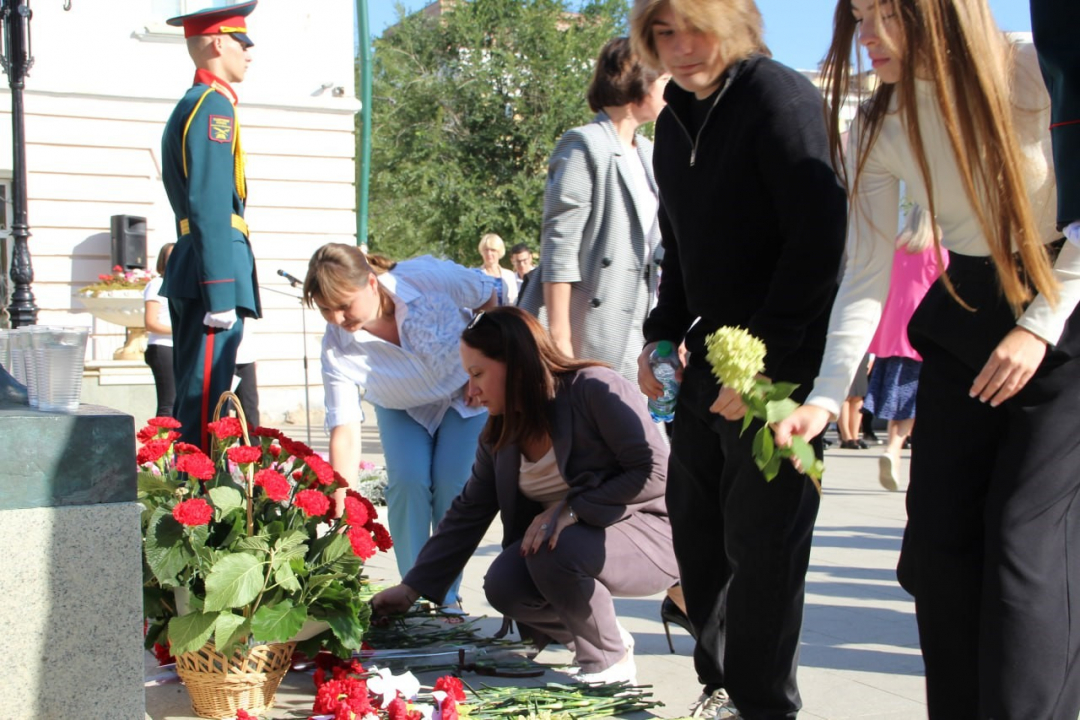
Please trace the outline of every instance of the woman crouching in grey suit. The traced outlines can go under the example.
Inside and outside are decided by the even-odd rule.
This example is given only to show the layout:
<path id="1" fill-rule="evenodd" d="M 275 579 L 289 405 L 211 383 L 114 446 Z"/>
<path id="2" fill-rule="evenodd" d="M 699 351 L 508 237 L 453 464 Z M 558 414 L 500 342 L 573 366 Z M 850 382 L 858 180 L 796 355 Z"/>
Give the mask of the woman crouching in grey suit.
<path id="1" fill-rule="evenodd" d="M 507 306 L 479 314 L 462 334 L 460 351 L 469 379 L 469 399 L 487 407 L 490 417 L 482 434 L 472 475 L 400 584 L 376 595 L 371 603 L 377 616 L 406 611 L 420 596 L 438 601 L 472 556 L 498 512 L 503 521 L 503 550 L 484 578 L 488 602 L 512 619 L 541 647 L 554 640 L 573 650 L 581 682 L 636 681 L 632 637 L 618 624 L 612 598 L 648 596 L 669 588 L 678 577 L 665 501 L 667 446 L 640 399 L 640 391 L 610 368 L 596 361 L 574 360 L 561 353 L 538 321 L 518 308 Z"/>

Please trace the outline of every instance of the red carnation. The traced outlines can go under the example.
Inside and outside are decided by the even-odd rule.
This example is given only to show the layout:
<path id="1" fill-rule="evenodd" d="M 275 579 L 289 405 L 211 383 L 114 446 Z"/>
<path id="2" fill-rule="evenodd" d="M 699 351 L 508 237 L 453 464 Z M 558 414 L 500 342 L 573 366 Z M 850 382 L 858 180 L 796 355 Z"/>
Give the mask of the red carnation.
<path id="1" fill-rule="evenodd" d="M 153 463 L 160 459 L 169 449 L 172 444 L 170 440 L 163 438 L 159 438 L 148 441 L 137 453 L 137 463 L 141 465 Z"/>
<path id="2" fill-rule="evenodd" d="M 321 516 L 326 514 L 330 507 L 330 501 L 328 497 L 319 491 L 310 489 L 298 492 L 293 502 L 294 506 L 300 508 L 308 516 Z"/>
<path id="3" fill-rule="evenodd" d="M 200 451 L 195 451 L 180 456 L 176 462 L 176 469 L 180 472 L 185 472 L 193 477 L 203 481 L 212 479 L 215 475 L 215 467 L 211 459 Z"/>
<path id="4" fill-rule="evenodd" d="M 446 693 L 448 697 L 458 702 L 464 702 L 466 698 L 461 680 L 451 675 L 447 675 L 439 678 L 436 682 L 434 688 L 435 691 L 442 691 Z"/>
<path id="5" fill-rule="evenodd" d="M 357 527 L 362 527 L 367 522 L 368 518 L 367 510 L 363 504 L 355 498 L 347 496 L 344 501 L 345 513 L 345 519 L 348 524 Z"/>
<path id="6" fill-rule="evenodd" d="M 153 652 L 160 666 L 176 662 L 175 658 L 171 655 L 169 646 L 158 643 L 154 643 Z"/>
<path id="7" fill-rule="evenodd" d="M 350 489 L 345 492 L 347 497 L 355 498 L 364 505 L 368 515 L 368 521 L 364 524 L 370 527 L 370 523 L 378 518 L 378 513 L 371 501 L 358 492 Z"/>
<path id="8" fill-rule="evenodd" d="M 248 464 L 256 462 L 260 460 L 262 456 L 262 451 L 260 446 L 239 445 L 229 448 L 226 452 L 229 459 L 233 462 L 239 464 Z"/>
<path id="9" fill-rule="evenodd" d="M 149 441 L 157 437 L 157 428 L 151 426 L 147 426 L 137 431 L 136 438 L 140 444 L 144 444 Z"/>
<path id="10" fill-rule="evenodd" d="M 372 525 L 371 530 L 374 536 L 374 540 L 379 550 L 386 552 L 390 550 L 393 546 L 393 542 L 389 530 L 375 521 Z"/>
<path id="11" fill-rule="evenodd" d="M 372 711 L 368 696 L 366 681 L 350 678 L 328 680 L 319 687 L 313 707 L 314 714 L 335 714 L 341 708 L 352 712 L 359 716 L 365 715 Z"/>
<path id="12" fill-rule="evenodd" d="M 304 461 L 314 473 L 319 484 L 324 485 L 330 485 L 335 483 L 333 468 L 320 456 L 316 454 L 312 454 L 304 457 Z"/>
<path id="13" fill-rule="evenodd" d="M 367 530 L 359 527 L 352 527 L 345 533 L 352 547 L 354 554 L 363 560 L 369 560 L 376 552 L 378 547 Z"/>
<path id="14" fill-rule="evenodd" d="M 263 437 L 276 439 L 280 439 L 283 435 L 280 430 L 260 426 L 253 428 L 250 432 L 251 435 L 259 437 Z"/>
<path id="15" fill-rule="evenodd" d="M 295 470 L 291 473 L 291 477 L 295 482 L 300 483 L 303 479 L 303 472 L 300 470 Z"/>
<path id="16" fill-rule="evenodd" d="M 149 426 L 160 428 L 171 429 L 181 429 L 181 423 L 174 418 L 165 416 L 152 418 L 147 421 Z"/>
<path id="17" fill-rule="evenodd" d="M 174 508 L 172 514 L 175 519 L 181 524 L 189 526 L 197 526 L 206 525 L 211 519 L 213 515 L 213 507 L 203 499 L 199 498 L 179 502 Z"/>
<path id="18" fill-rule="evenodd" d="M 459 717 L 456 703 L 453 698 L 448 696 L 441 704 L 440 710 L 441 720 L 458 720 Z"/>
<path id="19" fill-rule="evenodd" d="M 334 479 L 337 487 L 341 489 L 349 489 L 350 485 L 348 481 L 336 471 L 334 473 Z"/>
<path id="20" fill-rule="evenodd" d="M 270 469 L 263 469 L 256 473 L 254 477 L 254 485 L 263 487 L 268 498 L 275 502 L 280 502 L 286 499 L 291 491 L 291 486 L 287 479 L 280 473 Z"/>
<path id="21" fill-rule="evenodd" d="M 201 448 L 190 443 L 182 442 L 177 442 L 174 449 L 178 455 L 193 453 L 202 453 Z"/>
<path id="22" fill-rule="evenodd" d="M 210 432 L 219 440 L 232 437 L 242 437 L 242 427 L 239 420 L 233 417 L 227 417 L 215 422 L 208 423 L 207 427 Z"/>
<path id="23" fill-rule="evenodd" d="M 275 458 L 275 459 L 279 457 L 282 451 L 281 446 L 274 444 L 267 448 L 271 456 Z"/>
<path id="24" fill-rule="evenodd" d="M 236 714 L 236 720 L 258 720 L 258 717 L 250 714 L 246 711 L 242 709 L 237 709 Z"/>
<path id="25" fill-rule="evenodd" d="M 387 705 L 387 711 L 389 720 L 408 720 L 408 712 L 406 702 L 400 697 L 396 697 Z"/>
<path id="26" fill-rule="evenodd" d="M 284 450 L 291 455 L 299 457 L 306 457 L 315 453 L 309 446 L 303 443 L 296 441 L 284 436 L 279 439 Z"/>

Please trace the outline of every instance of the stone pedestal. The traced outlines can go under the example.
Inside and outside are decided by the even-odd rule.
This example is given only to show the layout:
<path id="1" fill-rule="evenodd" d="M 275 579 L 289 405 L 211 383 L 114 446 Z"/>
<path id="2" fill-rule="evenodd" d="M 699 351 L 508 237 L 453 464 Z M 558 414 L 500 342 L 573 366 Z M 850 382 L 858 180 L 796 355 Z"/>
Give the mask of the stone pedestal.
<path id="1" fill-rule="evenodd" d="M 8 659 L 0 677 L 0 717 L 144 717 L 142 626 L 140 505 L 136 501 L 134 421 L 131 417 L 102 407 L 83 405 L 76 415 L 40 413 L 25 407 L 0 406 L 0 432 L 5 450 L 0 469 L 0 628 L 0 656 Z"/>

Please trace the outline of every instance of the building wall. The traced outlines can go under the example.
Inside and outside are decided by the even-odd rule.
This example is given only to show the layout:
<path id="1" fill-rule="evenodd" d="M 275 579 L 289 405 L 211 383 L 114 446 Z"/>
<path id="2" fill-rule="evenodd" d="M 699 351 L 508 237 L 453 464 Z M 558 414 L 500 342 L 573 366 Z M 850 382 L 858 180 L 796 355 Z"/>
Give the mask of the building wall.
<path id="1" fill-rule="evenodd" d="M 194 74 L 182 36 L 152 14 L 152 0 L 73 1 L 72 11 L 64 12 L 60 1 L 38 1 L 31 26 L 34 61 L 25 92 L 30 245 L 40 323 L 92 324 L 94 333 L 87 361 L 108 360 L 123 340 L 123 328 L 93 319 L 72 295 L 110 269 L 110 216 L 125 213 L 147 217 L 149 263 L 152 268 L 161 245 L 175 240 L 174 219 L 161 182 L 160 138 L 166 120 Z M 249 199 L 247 213 L 260 281 L 265 318 L 253 323 L 247 336 L 258 358 L 262 409 L 269 422 L 304 406 L 304 356 L 309 356 L 312 407 L 322 409 L 318 354 L 324 323 L 316 312 L 301 309 L 297 292 L 275 273 L 280 268 L 302 278 L 311 252 L 326 242 L 355 243 L 354 115 L 360 106 L 353 93 L 353 0 L 263 0 L 249 19 L 254 59 L 245 82 L 237 87 L 241 100 L 238 111 L 248 163 Z M 10 94 L 0 91 L 0 175 L 11 175 Z"/>

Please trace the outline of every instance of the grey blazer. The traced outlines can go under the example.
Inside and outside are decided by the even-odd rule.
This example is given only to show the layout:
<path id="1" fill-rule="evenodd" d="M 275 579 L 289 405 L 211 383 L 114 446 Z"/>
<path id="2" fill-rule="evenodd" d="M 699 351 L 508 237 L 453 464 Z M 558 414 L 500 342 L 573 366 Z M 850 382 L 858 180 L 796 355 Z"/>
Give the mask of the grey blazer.
<path id="1" fill-rule="evenodd" d="M 638 522 L 623 524 L 627 537 L 642 550 L 643 557 L 676 575 L 665 498 L 668 449 L 657 423 L 650 420 L 637 387 L 607 368 L 591 366 L 563 379 L 549 408 L 554 449 L 559 470 L 570 487 L 567 497 L 580 522 L 606 528 L 636 515 Z M 502 515 L 504 548 L 523 537 L 530 523 L 543 508 L 519 493 L 520 448 L 512 444 L 494 453 L 490 444 L 480 442 L 470 479 L 444 516 L 402 582 L 434 601 L 440 601 L 475 551 L 497 513 Z"/>
<path id="2" fill-rule="evenodd" d="M 656 214 L 646 209 L 657 205 L 646 203 L 629 166 L 634 159 L 620 140 L 609 117 L 601 111 L 591 124 L 569 130 L 559 141 L 550 160 L 545 193 L 539 277 L 532 279 L 518 305 L 539 317 L 546 325 L 546 314 L 543 310 L 543 282 L 572 282 L 570 309 L 573 351 L 577 357 L 598 359 L 609 363 L 626 378 L 636 383 L 636 360 L 643 345 L 641 327 L 655 300 L 658 260 L 650 248 L 659 248 Z M 639 134 L 635 146 L 653 194 L 658 194 L 652 167 L 653 144 Z"/>

